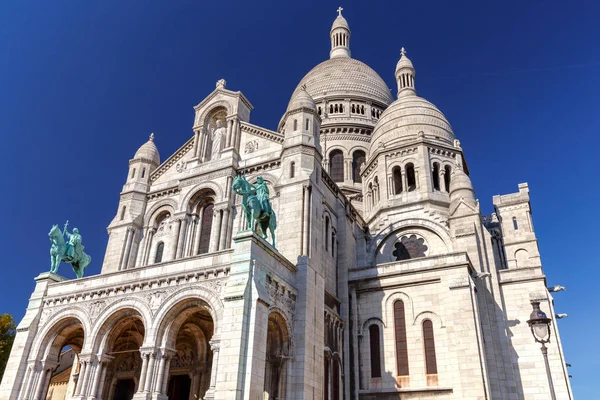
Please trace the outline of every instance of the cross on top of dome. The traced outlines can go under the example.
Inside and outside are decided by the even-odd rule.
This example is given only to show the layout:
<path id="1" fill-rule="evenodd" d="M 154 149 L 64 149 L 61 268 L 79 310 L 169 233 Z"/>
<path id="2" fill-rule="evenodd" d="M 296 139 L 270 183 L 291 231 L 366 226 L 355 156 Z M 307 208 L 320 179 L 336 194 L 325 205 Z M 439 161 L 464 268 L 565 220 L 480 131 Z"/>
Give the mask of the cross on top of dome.
<path id="1" fill-rule="evenodd" d="M 337 13 L 338 11 L 338 16 L 341 16 L 341 14 L 343 10 L 344 9 L 340 6 L 339 8 L 338 6 Z"/>

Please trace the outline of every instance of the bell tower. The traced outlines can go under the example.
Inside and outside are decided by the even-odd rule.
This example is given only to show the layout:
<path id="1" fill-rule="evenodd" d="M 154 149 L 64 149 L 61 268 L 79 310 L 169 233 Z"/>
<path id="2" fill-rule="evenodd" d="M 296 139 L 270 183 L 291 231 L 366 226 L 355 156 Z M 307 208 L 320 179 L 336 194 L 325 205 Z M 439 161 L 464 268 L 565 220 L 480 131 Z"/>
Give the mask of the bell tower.
<path id="1" fill-rule="evenodd" d="M 160 158 L 158 150 L 154 142 L 154 134 L 151 134 L 148 141 L 141 146 L 129 162 L 129 168 L 127 178 L 121 193 L 117 214 L 108 227 L 109 239 L 101 273 L 116 271 L 134 267 L 138 245 L 142 238 L 143 217 L 145 212 L 147 201 L 147 194 L 150 187 L 150 176 L 160 164 Z"/>

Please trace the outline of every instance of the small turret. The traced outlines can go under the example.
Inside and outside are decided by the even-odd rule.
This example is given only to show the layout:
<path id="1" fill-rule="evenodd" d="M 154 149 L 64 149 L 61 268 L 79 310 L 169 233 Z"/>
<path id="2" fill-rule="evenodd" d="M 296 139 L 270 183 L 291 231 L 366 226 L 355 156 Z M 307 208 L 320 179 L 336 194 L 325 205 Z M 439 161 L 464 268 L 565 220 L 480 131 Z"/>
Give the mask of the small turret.
<path id="1" fill-rule="evenodd" d="M 282 124 L 285 136 L 284 147 L 290 147 L 299 144 L 315 147 L 322 154 L 320 143 L 320 124 L 321 120 L 318 114 L 316 104 L 312 98 L 303 87 L 290 101 L 285 115 L 282 121 Z"/>
<path id="2" fill-rule="evenodd" d="M 457 165 L 454 169 L 451 176 L 450 187 L 450 193 L 451 209 L 456 204 L 462 199 L 466 203 L 474 207 L 476 203 L 474 191 L 471 180 L 461 168 Z"/>
<path id="3" fill-rule="evenodd" d="M 415 84 L 415 78 L 416 72 L 410 59 L 406 55 L 406 50 L 402 46 L 401 53 L 401 57 L 397 64 L 395 74 L 398 86 L 398 98 L 408 95 L 416 95 Z"/>
<path id="4" fill-rule="evenodd" d="M 148 141 L 139 148 L 129 163 L 129 172 L 126 186 L 131 183 L 141 183 L 147 185 L 149 181 L 150 174 L 157 168 L 160 163 L 160 156 L 157 148 L 154 142 L 154 136 L 153 132 L 150 136 Z"/>
<path id="5" fill-rule="evenodd" d="M 344 8 L 340 7 L 337 9 L 338 15 L 334 21 L 330 32 L 331 44 L 330 58 L 343 57 L 351 57 L 349 42 L 350 40 L 350 31 L 348 23 L 341 13 Z"/>

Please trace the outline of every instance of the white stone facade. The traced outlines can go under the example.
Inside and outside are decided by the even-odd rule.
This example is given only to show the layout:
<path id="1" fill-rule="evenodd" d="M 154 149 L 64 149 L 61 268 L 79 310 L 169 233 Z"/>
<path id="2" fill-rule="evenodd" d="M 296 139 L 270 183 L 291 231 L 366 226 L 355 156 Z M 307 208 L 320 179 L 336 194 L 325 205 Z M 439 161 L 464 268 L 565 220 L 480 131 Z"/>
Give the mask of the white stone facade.
<path id="1" fill-rule="evenodd" d="M 403 51 L 397 66 L 398 98 L 394 100 L 382 79 L 365 64 L 350 57 L 350 27 L 340 13 L 330 30 L 331 57 L 308 73 L 295 91 L 276 131 L 250 124 L 251 104 L 242 93 L 228 90 L 224 79 L 196 108 L 192 137 L 162 163 L 152 137 L 134 154 L 112 223 L 101 274 L 71 281 L 50 273 L 40 274 L 17 335 L 0 389 L 0 399 L 44 400 L 65 345 L 77 352 L 69 383 L 69 397 L 77 399 L 336 399 L 462 399 L 545 400 L 551 398 L 542 355 L 526 323 L 535 299 L 552 319 L 553 299 L 547 290 L 531 216 L 528 184 L 520 184 L 518 193 L 494 197 L 495 214 L 484 217 L 474 196 L 464 153 L 447 119 L 433 104 L 417 96 L 414 66 Z M 230 190 L 234 177 L 243 171 L 251 182 L 261 175 L 269 186 L 272 207 L 277 217 L 276 249 L 247 228 L 239 197 Z M 557 399 L 573 399 L 555 321 L 547 352 Z"/>

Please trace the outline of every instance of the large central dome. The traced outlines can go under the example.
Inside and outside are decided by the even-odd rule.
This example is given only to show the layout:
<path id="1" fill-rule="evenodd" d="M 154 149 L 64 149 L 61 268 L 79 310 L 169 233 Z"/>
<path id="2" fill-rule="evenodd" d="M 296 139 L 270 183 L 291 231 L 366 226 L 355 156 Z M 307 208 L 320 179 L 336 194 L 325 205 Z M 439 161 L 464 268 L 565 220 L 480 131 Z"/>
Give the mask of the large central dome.
<path id="1" fill-rule="evenodd" d="M 359 99 L 370 101 L 375 101 L 388 105 L 394 100 L 390 92 L 390 90 L 382 79 L 372 68 L 360 61 L 347 57 L 337 57 L 325 61 L 319 64 L 310 71 L 300 82 L 293 93 L 292 98 L 305 86 L 306 90 L 316 102 L 325 98 L 346 96 L 355 99 Z"/>

